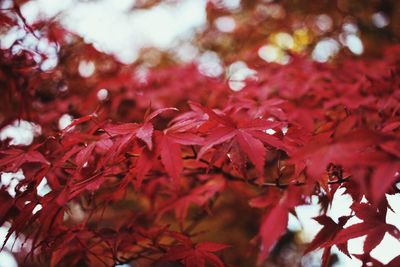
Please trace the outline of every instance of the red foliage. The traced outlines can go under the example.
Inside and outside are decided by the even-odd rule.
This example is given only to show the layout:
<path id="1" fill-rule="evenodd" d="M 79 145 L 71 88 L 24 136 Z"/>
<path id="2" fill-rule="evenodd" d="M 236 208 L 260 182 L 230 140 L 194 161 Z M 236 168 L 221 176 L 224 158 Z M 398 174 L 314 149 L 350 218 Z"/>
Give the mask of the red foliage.
<path id="1" fill-rule="evenodd" d="M 5 243 L 12 233 L 24 236 L 30 261 L 41 260 L 52 266 L 104 266 L 133 262 L 149 266 L 166 266 L 168 261 L 187 266 L 225 266 L 223 254 L 236 246 L 218 237 L 218 229 L 207 229 L 216 235 L 212 240 L 205 240 L 201 233 L 194 231 L 197 225 L 211 217 L 219 217 L 213 210 L 229 192 L 249 203 L 248 209 L 259 209 L 263 215 L 254 219 L 259 228 L 250 245 L 258 248 L 258 264 L 262 264 L 286 230 L 289 213 L 295 214 L 294 207 L 310 203 L 311 196 L 316 196 L 322 205 L 321 216 L 314 219 L 323 227 L 305 252 L 324 248 L 323 265 L 328 264 L 330 248 L 335 245 L 347 255 L 347 240 L 365 235 L 364 255 L 356 255 L 365 262 L 371 261 L 369 254 L 388 233 L 400 239 L 399 229 L 385 222 L 388 205 L 385 194 L 398 194 L 400 163 L 400 46 L 388 46 L 381 58 L 342 59 L 329 64 L 319 64 L 303 56 L 294 56 L 288 65 L 268 64 L 252 57 L 248 65 L 257 71 L 258 80 L 248 80 L 245 88 L 238 92 L 231 91 L 224 80 L 202 76 L 194 64 L 160 68 L 149 71 L 146 82 L 139 81 L 132 73 L 132 69 L 105 57 L 111 67 L 92 81 L 80 77 L 67 67 L 69 58 L 48 72 L 41 72 L 32 51 L 22 49 L 17 54 L 8 49 L 0 51 L 1 117 L 0 123 L 2 128 L 17 119 L 24 119 L 41 126 L 41 133 L 30 146 L 13 145 L 7 140 L 1 141 L 0 172 L 16 172 L 21 169 L 25 177 L 15 189 L 15 197 L 10 196 L 5 185 L 1 187 L 0 221 L 10 225 Z M 338 188 L 342 188 L 353 198 L 352 213 L 335 222 L 325 214 Z M 81 54 L 94 61 L 102 55 L 89 46 L 84 44 Z M 58 129 L 58 120 L 65 113 L 76 118 L 63 130 Z M 16 8 L 17 18 L 0 12 L 0 25 L 13 24 L 21 13 Z M 45 177 L 52 191 L 42 197 L 36 189 Z M 64 33 L 52 28 L 47 32 L 50 40 L 60 42 Z M 102 88 L 108 89 L 107 99 L 99 100 L 96 93 Z M 346 222 L 353 215 L 364 221 L 347 227 Z M 388 265 L 397 267 L 398 257 Z M 38 204 L 42 208 L 33 212 Z M 28 32 L 34 29 L 25 25 Z M 60 90 L 64 85 L 68 90 Z"/>

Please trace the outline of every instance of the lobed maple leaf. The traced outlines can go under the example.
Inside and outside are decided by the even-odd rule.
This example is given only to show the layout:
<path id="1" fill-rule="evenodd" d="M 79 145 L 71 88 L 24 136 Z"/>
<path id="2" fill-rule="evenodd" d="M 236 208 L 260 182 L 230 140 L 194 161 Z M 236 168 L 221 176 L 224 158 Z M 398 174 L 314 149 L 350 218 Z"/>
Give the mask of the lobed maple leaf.
<path id="1" fill-rule="evenodd" d="M 387 205 L 383 205 L 378 209 L 368 204 L 364 203 L 354 203 L 351 207 L 357 217 L 363 220 L 363 222 L 352 225 L 343 229 L 339 231 L 331 241 L 325 243 L 324 247 L 328 247 L 336 244 L 337 246 L 341 244 L 347 243 L 348 240 L 366 235 L 367 236 L 363 247 L 365 253 L 368 253 L 374 249 L 382 240 L 385 234 L 388 233 L 392 235 L 397 238 L 400 238 L 400 231 L 393 225 L 386 223 L 386 217 Z"/>
<path id="2" fill-rule="evenodd" d="M 260 226 L 259 232 L 257 237 L 261 240 L 260 243 L 260 252 L 258 256 L 257 263 L 260 265 L 266 259 L 270 252 L 273 247 L 282 235 L 286 232 L 288 223 L 288 216 L 290 211 L 302 201 L 301 199 L 302 191 L 293 187 L 291 191 L 287 191 L 281 199 L 277 199 L 275 194 L 272 195 L 271 198 L 267 196 L 261 203 L 258 203 L 253 200 L 252 205 L 258 206 L 261 204 L 261 207 L 265 206 L 270 207 L 269 211 L 265 214 L 262 222 Z M 271 205 L 278 200 L 279 202 L 274 205 Z"/>
<path id="3" fill-rule="evenodd" d="M 342 230 L 344 226 L 351 217 L 352 216 L 343 216 L 338 219 L 338 223 L 334 222 L 331 218 L 325 215 L 314 218 L 319 224 L 323 226 L 323 227 L 317 234 L 308 246 L 304 252 L 306 254 L 312 251 L 320 248 L 324 248 L 322 259 L 322 266 L 327 267 L 329 262 L 330 252 L 331 247 L 326 247 L 325 245 L 336 237 L 338 233 Z M 341 252 L 350 257 L 347 247 L 347 242 L 342 244 L 335 244 Z"/>
<path id="4" fill-rule="evenodd" d="M 26 163 L 39 163 L 43 165 L 49 165 L 50 163 L 40 152 L 33 149 L 26 151 L 20 149 L 12 149 L 0 151 L 0 154 L 3 154 L 3 156 L 0 160 L 0 167 L 3 171 L 7 171 L 16 172 L 20 167 Z"/>
<path id="5" fill-rule="evenodd" d="M 164 256 L 159 259 L 160 262 L 177 261 L 181 262 L 184 266 L 189 267 L 205 267 L 207 262 L 208 263 L 215 267 L 224 267 L 225 265 L 221 259 L 213 253 L 229 248 L 229 246 L 224 244 L 213 242 L 202 242 L 195 244 L 188 238 L 182 237 L 175 234 L 176 240 L 181 244 L 171 247 Z"/>
<path id="6" fill-rule="evenodd" d="M 173 209 L 177 218 L 181 225 L 182 224 L 187 215 L 190 205 L 194 204 L 200 207 L 204 206 L 210 199 L 225 188 L 226 184 L 224 179 L 219 179 L 215 178 L 206 182 L 206 183 L 197 187 L 189 192 L 185 193 L 177 193 L 172 196 L 166 203 L 162 205 L 157 216 L 160 218 L 167 212 Z"/>
<path id="7" fill-rule="evenodd" d="M 273 122 L 261 119 L 254 119 L 236 122 L 230 117 L 223 114 L 219 114 L 208 108 L 192 102 L 191 105 L 198 108 L 209 116 L 209 121 L 221 125 L 216 127 L 211 128 L 198 154 L 197 159 L 201 158 L 208 150 L 216 145 L 224 143 L 232 140 L 236 141 L 239 147 L 254 164 L 259 176 L 263 178 L 264 172 L 264 164 L 266 156 L 266 149 L 263 142 L 265 142 L 273 146 L 280 142 L 276 138 L 271 136 L 263 131 L 282 125 L 280 122 Z"/>
<path id="8" fill-rule="evenodd" d="M 303 148 L 297 150 L 292 156 L 290 160 L 298 168 L 297 173 L 300 173 L 303 169 L 311 181 L 317 181 L 322 185 L 327 184 L 327 177 L 323 175 L 328 165 L 333 164 L 341 166 L 346 169 L 354 167 L 352 160 L 354 158 L 358 159 L 357 165 L 366 166 L 374 166 L 379 165 L 383 162 L 390 160 L 387 154 L 374 150 L 375 146 L 389 137 L 383 136 L 378 133 L 367 130 L 356 130 L 334 139 L 329 132 L 317 135 L 310 141 L 305 144 Z"/>

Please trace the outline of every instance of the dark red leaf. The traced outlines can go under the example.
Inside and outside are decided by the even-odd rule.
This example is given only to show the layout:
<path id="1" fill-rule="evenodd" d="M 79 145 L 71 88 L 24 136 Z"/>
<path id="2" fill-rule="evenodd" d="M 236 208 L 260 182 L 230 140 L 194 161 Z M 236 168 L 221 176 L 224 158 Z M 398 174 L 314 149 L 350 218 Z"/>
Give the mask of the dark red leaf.
<path id="1" fill-rule="evenodd" d="M 180 145 L 176 143 L 167 135 L 166 135 L 162 138 L 161 149 L 161 160 L 169 176 L 174 179 L 175 182 L 178 182 L 181 173 L 183 168 L 183 162 L 181 156 L 181 152 Z"/>

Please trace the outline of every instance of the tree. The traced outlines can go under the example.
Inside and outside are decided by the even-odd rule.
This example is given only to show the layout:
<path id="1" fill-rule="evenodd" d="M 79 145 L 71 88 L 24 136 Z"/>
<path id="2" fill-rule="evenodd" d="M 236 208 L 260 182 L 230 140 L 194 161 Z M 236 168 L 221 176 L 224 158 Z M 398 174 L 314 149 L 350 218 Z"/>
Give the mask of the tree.
<path id="1" fill-rule="evenodd" d="M 163 52 L 159 64 L 149 69 L 144 80 L 135 75 L 145 60 L 145 55 L 130 65 L 125 65 L 95 48 L 64 28 L 54 19 L 28 24 L 19 8 L 28 1 L 1 1 L 0 21 L 2 34 L 12 29 L 22 29 L 25 35 L 0 52 L 1 130 L 0 169 L 3 177 L 23 173 L 15 187 L 1 182 L 0 223 L 9 227 L 4 246 L 14 233 L 25 245 L 18 255 L 25 266 L 112 266 L 118 264 L 132 264 L 136 266 L 260 266 L 267 262 L 285 265 L 277 260 L 282 247 L 293 241 L 287 230 L 288 214 L 296 215 L 295 208 L 316 199 L 321 208 L 317 221 L 323 228 L 309 245 L 298 244 L 297 260 L 288 265 L 298 265 L 302 254 L 323 248 L 322 266 L 332 265 L 331 247 L 335 246 L 346 255 L 359 258 L 365 266 L 384 266 L 369 254 L 387 233 L 400 240 L 399 229 L 385 221 L 390 206 L 386 196 L 399 194 L 400 148 L 400 49 L 395 22 L 382 31 L 375 31 L 365 20 L 378 9 L 388 12 L 389 19 L 396 22 L 398 1 L 383 1 L 378 8 L 376 2 L 326 1 L 331 7 L 329 15 L 336 21 L 328 28 L 313 29 L 297 22 L 325 11 L 325 6 L 305 1 L 242 1 L 241 10 L 229 10 L 217 1 L 208 1 L 207 9 L 209 25 L 222 16 L 229 16 L 242 23 L 233 31 L 222 34 L 209 26 L 194 40 L 200 48 L 214 51 L 230 69 L 225 76 L 202 72 L 195 63 L 181 63 L 168 52 Z M 333 58 L 317 57 L 314 47 L 331 36 L 337 36 L 351 15 L 353 25 L 359 25 L 365 46 L 362 56 L 353 56 L 350 49 L 343 49 Z M 352 198 L 351 212 L 335 221 L 326 214 L 339 188 Z M 28 35 L 57 48 L 58 65 L 45 71 L 43 65 L 50 56 L 38 47 L 27 47 L 23 40 Z M 35 134 L 30 144 L 21 144 L 4 131 L 24 124 Z M 348 240 L 366 235 L 363 255 L 349 255 L 347 244 Z M 81 64 L 97 68 L 93 75 L 82 75 L 77 67 Z M 160 1 L 138 1 L 136 8 L 149 8 Z M 360 223 L 350 226 L 346 223 L 353 217 L 361 219 Z M 248 75 L 238 75 L 234 66 L 246 69 Z M 399 266 L 399 256 L 385 266 Z M 50 188 L 44 193 L 39 189 L 45 184 Z M 268 35 L 270 46 L 264 47 Z M 291 37 L 289 43 L 281 40 Z M 369 8 L 361 12 L 360 6 Z"/>

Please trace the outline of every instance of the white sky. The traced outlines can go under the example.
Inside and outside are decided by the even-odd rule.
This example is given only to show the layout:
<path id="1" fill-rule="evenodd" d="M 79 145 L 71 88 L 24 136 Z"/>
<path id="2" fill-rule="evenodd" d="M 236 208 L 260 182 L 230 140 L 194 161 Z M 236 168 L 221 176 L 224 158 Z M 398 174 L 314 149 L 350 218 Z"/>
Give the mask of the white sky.
<path id="1" fill-rule="evenodd" d="M 51 17 L 60 13 L 60 17 L 61 21 L 66 28 L 78 34 L 83 37 L 85 41 L 95 44 L 96 48 L 105 52 L 113 54 L 121 61 L 125 63 L 130 63 L 134 61 L 137 56 L 138 50 L 143 47 L 153 46 L 161 48 L 168 48 L 175 44 L 177 40 L 182 38 L 187 39 L 194 35 L 194 30 L 204 25 L 206 21 L 205 4 L 206 0 L 181 0 L 177 5 L 169 4 L 161 4 L 148 10 L 144 10 L 128 11 L 134 2 L 134 0 L 113 0 L 87 1 L 65 0 L 38 0 L 29 2 L 22 7 L 22 12 L 30 23 L 34 21 L 39 17 Z"/>

